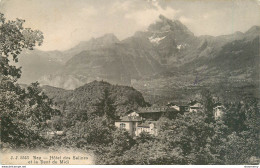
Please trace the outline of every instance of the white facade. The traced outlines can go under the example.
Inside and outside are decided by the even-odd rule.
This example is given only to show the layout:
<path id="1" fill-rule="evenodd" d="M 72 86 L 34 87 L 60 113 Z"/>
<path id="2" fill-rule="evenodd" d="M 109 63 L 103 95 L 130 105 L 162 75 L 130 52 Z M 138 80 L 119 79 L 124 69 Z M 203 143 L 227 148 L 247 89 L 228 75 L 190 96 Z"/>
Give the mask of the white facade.
<path id="1" fill-rule="evenodd" d="M 220 105 L 215 107 L 214 108 L 213 110 L 215 119 L 218 119 L 222 117 L 224 113 L 224 106 Z"/>
<path id="2" fill-rule="evenodd" d="M 116 127 L 121 129 L 125 129 L 129 132 L 131 136 L 136 137 L 134 136 L 139 136 L 142 131 L 147 132 L 154 135 L 157 135 L 157 129 L 156 129 L 154 124 L 153 123 L 147 124 L 142 124 L 143 120 L 139 115 L 138 113 L 134 112 L 131 113 L 124 117 L 122 117 L 121 121 L 115 121 L 115 125 Z"/>
<path id="3" fill-rule="evenodd" d="M 158 136 L 157 135 L 158 133 L 156 127 L 155 129 L 155 125 L 152 123 L 150 124 L 148 124 L 150 125 L 145 127 L 143 126 L 139 126 L 138 125 L 136 134 L 138 137 L 141 133 L 142 132 L 146 132 L 152 135 Z"/>
<path id="4" fill-rule="evenodd" d="M 115 122 L 115 126 L 122 129 L 126 129 L 130 134 L 132 136 L 137 136 L 137 132 L 138 122 L 126 121 L 117 122 L 119 121 Z"/>
<path id="5" fill-rule="evenodd" d="M 195 104 L 190 106 L 189 108 L 189 112 L 196 112 L 203 106 L 199 103 L 197 103 Z"/>
<path id="6" fill-rule="evenodd" d="M 175 109 L 178 111 L 180 111 L 180 107 L 176 105 L 172 105 L 171 107 L 170 105 L 170 108 Z"/>

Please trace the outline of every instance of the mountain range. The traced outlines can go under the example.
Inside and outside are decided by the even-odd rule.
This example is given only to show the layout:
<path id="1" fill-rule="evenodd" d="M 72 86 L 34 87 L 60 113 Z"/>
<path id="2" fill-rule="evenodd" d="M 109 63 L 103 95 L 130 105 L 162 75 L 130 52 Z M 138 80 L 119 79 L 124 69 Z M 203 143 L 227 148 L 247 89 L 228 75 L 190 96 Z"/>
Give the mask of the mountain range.
<path id="1" fill-rule="evenodd" d="M 254 26 L 245 32 L 235 32 L 234 34 L 217 36 L 217 37 L 205 35 L 201 36 L 196 36 L 183 24 L 177 20 L 171 20 L 160 14 L 158 21 L 150 25 L 146 31 L 141 31 L 137 32 L 132 36 L 120 41 L 114 34 L 107 34 L 101 37 L 82 42 L 76 46 L 66 51 L 53 51 L 45 52 L 37 50 L 24 52 L 20 58 L 20 63 L 23 68 L 23 74 L 20 83 L 28 83 L 37 80 L 42 84 L 68 89 L 74 89 L 80 86 L 95 80 L 104 80 L 114 84 L 130 85 L 147 94 L 163 95 L 173 88 L 177 89 L 185 87 L 190 87 L 204 85 L 210 85 L 214 83 L 229 83 L 240 82 L 259 83 L 259 46 L 260 26 Z"/>

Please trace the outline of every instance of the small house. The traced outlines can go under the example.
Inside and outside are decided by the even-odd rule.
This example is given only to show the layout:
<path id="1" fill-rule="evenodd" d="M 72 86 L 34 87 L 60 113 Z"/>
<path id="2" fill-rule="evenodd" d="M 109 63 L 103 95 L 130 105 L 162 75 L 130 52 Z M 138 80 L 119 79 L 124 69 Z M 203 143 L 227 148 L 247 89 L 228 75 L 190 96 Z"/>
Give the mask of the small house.
<path id="1" fill-rule="evenodd" d="M 214 108 L 213 109 L 214 117 L 215 119 L 219 119 L 223 116 L 225 108 L 224 106 L 220 104 L 216 104 Z"/>
<path id="2" fill-rule="evenodd" d="M 125 129 L 129 132 L 131 136 L 135 137 L 140 135 L 141 132 L 146 132 L 148 133 L 156 136 L 157 134 L 157 130 L 155 126 L 156 125 L 153 121 L 145 122 L 144 118 L 140 117 L 138 113 L 134 112 L 133 112 L 125 116 L 120 118 L 120 120 L 115 121 L 115 125 L 116 127 L 121 129 Z"/>
<path id="3" fill-rule="evenodd" d="M 180 109 L 179 107 L 175 107 L 174 109 L 174 107 L 162 106 L 154 106 L 156 107 L 151 107 L 139 108 L 138 113 L 141 117 L 145 118 L 146 120 L 155 121 L 159 120 L 159 118 L 163 116 L 167 116 L 172 117 L 179 113 L 180 113 Z"/>
<path id="4" fill-rule="evenodd" d="M 143 119 L 142 120 L 142 116 L 141 118 L 138 113 L 134 112 L 131 113 L 126 116 L 122 117 L 118 120 L 115 121 L 115 126 L 118 128 L 125 129 L 129 132 L 132 137 L 137 136 L 137 130 L 138 124 L 141 124 Z"/>
<path id="5" fill-rule="evenodd" d="M 142 132 L 146 132 L 152 135 L 153 135 L 157 136 L 158 134 L 157 129 L 155 125 L 156 124 L 151 122 L 147 122 L 145 123 L 139 124 L 137 128 L 137 136 L 139 136 Z"/>
<path id="6" fill-rule="evenodd" d="M 168 103 L 167 105 L 170 109 L 174 109 L 178 111 L 179 111 L 180 114 L 184 114 L 185 112 L 189 112 L 189 108 L 188 104 L 184 102 L 180 102 L 176 103 L 170 102 L 172 103 Z"/>
<path id="7" fill-rule="evenodd" d="M 189 112 L 196 112 L 200 109 L 202 108 L 202 104 L 196 101 L 193 101 L 189 103 Z"/>

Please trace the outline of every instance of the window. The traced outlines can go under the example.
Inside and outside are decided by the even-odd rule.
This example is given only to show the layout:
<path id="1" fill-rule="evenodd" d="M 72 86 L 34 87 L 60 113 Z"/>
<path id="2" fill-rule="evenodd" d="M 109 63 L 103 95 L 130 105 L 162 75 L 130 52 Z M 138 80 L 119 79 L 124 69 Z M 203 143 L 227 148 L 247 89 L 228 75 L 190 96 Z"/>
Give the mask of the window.
<path id="1" fill-rule="evenodd" d="M 120 128 L 125 128 L 126 126 L 126 124 L 124 123 L 120 123 Z"/>

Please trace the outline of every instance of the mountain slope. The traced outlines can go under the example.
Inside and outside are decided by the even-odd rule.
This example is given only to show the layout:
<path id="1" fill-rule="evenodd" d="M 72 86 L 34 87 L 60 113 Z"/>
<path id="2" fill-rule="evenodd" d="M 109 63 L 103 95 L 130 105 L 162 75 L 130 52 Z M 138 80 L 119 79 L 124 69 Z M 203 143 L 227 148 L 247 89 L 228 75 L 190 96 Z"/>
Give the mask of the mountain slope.
<path id="1" fill-rule="evenodd" d="M 120 116 L 124 115 L 131 110 L 137 109 L 139 107 L 143 107 L 148 105 L 144 100 L 142 94 L 131 87 L 126 86 L 112 85 L 106 82 L 100 81 L 94 81 L 84 85 L 80 87 L 73 90 L 66 90 L 49 86 L 43 86 L 43 90 L 49 97 L 54 99 L 54 100 L 63 112 L 80 112 L 84 111 L 88 114 L 94 113 L 97 108 L 97 104 L 99 103 L 103 96 L 105 89 L 109 91 L 111 99 L 113 100 L 116 108 L 116 115 Z"/>
<path id="2" fill-rule="evenodd" d="M 94 80 L 106 80 L 113 84 L 121 84 L 133 86 L 144 93 L 161 95 L 168 94 L 173 96 L 172 91 L 197 85 L 210 86 L 217 82 L 222 83 L 231 83 L 238 80 L 251 84 L 258 80 L 259 72 L 259 40 L 260 30 L 259 26 L 254 26 L 245 32 L 238 32 L 228 35 L 223 35 L 215 37 L 206 35 L 197 37 L 184 25 L 179 20 L 171 20 L 161 15 L 158 21 L 150 25 L 146 31 L 139 31 L 129 38 L 119 41 L 115 36 L 110 34 L 103 37 L 80 43 L 79 45 L 63 53 L 69 55 L 64 64 L 55 72 L 49 75 L 45 75 L 40 79 L 40 83 L 68 89 L 73 89 L 85 84 Z M 203 78 L 198 80 L 197 78 Z"/>
<path id="3" fill-rule="evenodd" d="M 28 84 L 37 80 L 44 81 L 51 81 L 50 79 L 53 77 L 52 74 L 59 73 L 63 68 L 65 63 L 72 57 L 77 54 L 78 54 L 84 50 L 88 50 L 97 49 L 119 42 L 115 35 L 111 34 L 105 34 L 104 36 L 97 38 L 92 38 L 91 40 L 83 42 L 68 50 L 62 51 L 50 51 L 30 50 L 24 51 L 19 58 L 19 65 L 17 66 L 22 66 L 23 73 L 21 78 L 18 82 Z M 74 78 L 75 77 L 70 77 L 67 83 L 66 87 L 75 87 L 71 81 L 81 83 L 81 82 Z M 60 78 L 64 78 L 61 76 L 55 81 L 61 81 Z M 50 84 L 55 86 L 55 82 L 51 82 Z"/>
<path id="4" fill-rule="evenodd" d="M 86 50 L 76 55 L 66 62 L 62 71 L 44 78 L 41 78 L 40 82 L 44 84 L 51 85 L 68 89 L 73 89 L 79 86 L 83 83 L 87 83 L 96 80 L 101 80 L 103 79 L 111 83 L 115 84 L 119 84 L 130 85 L 132 79 L 138 80 L 145 76 L 150 76 L 164 70 L 163 66 L 154 58 L 159 57 L 157 51 L 154 49 L 152 44 L 146 39 L 134 36 L 119 43 L 116 43 L 96 49 Z M 79 82 L 75 82 L 79 85 L 67 87 L 67 79 L 74 81 L 81 81 Z"/>
<path id="5" fill-rule="evenodd" d="M 61 69 L 63 65 L 62 60 L 62 53 L 58 51 L 56 51 L 46 52 L 35 49 L 36 50 L 29 50 L 22 52 L 22 53 L 19 57 L 19 61 L 18 66 L 22 66 L 22 75 L 20 80 L 19 78 L 19 82 L 22 83 L 28 84 L 35 81 L 39 80 L 40 77 L 45 75 L 46 74 L 50 74 L 57 71 Z"/>

